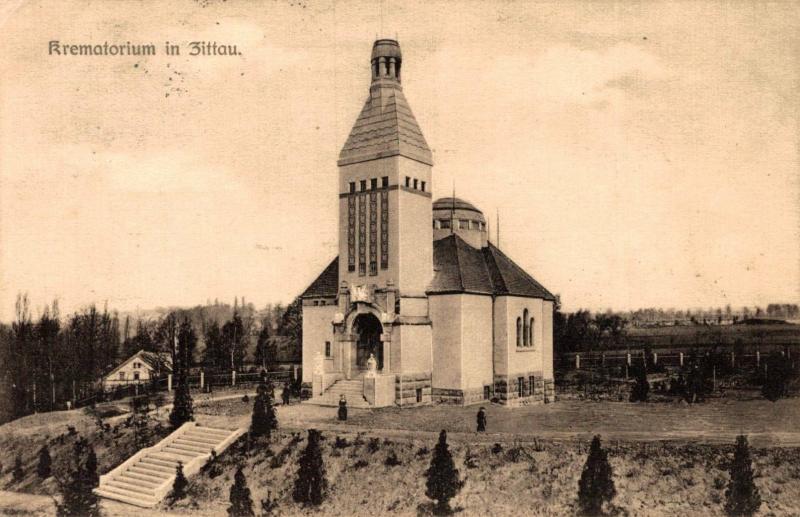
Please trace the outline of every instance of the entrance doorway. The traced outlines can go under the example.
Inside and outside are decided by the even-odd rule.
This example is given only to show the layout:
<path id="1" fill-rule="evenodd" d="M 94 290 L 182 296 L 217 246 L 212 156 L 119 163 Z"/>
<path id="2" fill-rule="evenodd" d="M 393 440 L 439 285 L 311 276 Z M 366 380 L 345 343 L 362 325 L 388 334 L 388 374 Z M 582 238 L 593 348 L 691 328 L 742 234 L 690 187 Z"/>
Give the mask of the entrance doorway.
<path id="1" fill-rule="evenodd" d="M 357 335 L 356 348 L 356 366 L 362 370 L 367 370 L 367 362 L 371 354 L 375 356 L 378 371 L 383 369 L 383 347 L 380 338 L 382 331 L 382 326 L 378 318 L 370 313 L 366 313 L 357 316 L 353 324 L 353 332 Z"/>

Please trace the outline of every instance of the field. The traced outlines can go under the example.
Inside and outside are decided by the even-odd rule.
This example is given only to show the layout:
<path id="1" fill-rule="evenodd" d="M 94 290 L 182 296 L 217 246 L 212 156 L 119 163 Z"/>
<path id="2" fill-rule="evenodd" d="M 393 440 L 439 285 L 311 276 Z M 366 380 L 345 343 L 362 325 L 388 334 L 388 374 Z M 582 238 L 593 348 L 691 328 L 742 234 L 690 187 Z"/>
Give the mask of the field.
<path id="1" fill-rule="evenodd" d="M 761 346 L 763 352 L 775 347 L 789 345 L 800 346 L 800 325 L 784 323 L 769 324 L 761 323 L 758 324 L 712 325 L 687 325 L 652 327 L 631 327 L 626 330 L 626 340 L 619 347 L 640 347 L 646 345 L 656 348 L 684 348 L 696 346 L 731 345 L 739 341 L 748 346 Z"/>
<path id="2" fill-rule="evenodd" d="M 716 399 L 694 406 L 679 403 L 644 404 L 574 401 L 512 409 L 488 405 L 489 434 L 476 434 L 473 427 L 476 408 L 434 406 L 411 409 L 351 410 L 348 422 L 337 422 L 334 409 L 303 404 L 277 407 L 281 429 L 271 441 L 249 442 L 245 437 L 219 458 L 215 467 L 191 479 L 188 500 L 146 511 L 104 500 L 106 514 L 143 517 L 153 515 L 226 515 L 228 494 L 237 464 L 243 465 L 258 513 L 260 500 L 268 496 L 277 500 L 276 515 L 427 515 L 430 511 L 423 478 L 439 429 L 447 428 L 454 460 L 466 485 L 452 503 L 460 515 L 574 515 L 578 480 L 592 434 L 601 434 L 613 468 L 618 495 L 614 501 L 616 515 L 721 515 L 734 437 L 741 432 L 750 436 L 757 485 L 764 501 L 759 516 L 800 514 L 800 406 L 795 398 L 777 401 Z M 53 480 L 42 482 L 35 477 L 35 453 L 47 441 L 56 462 L 67 453 L 73 436 L 66 431 L 70 425 L 95 444 L 102 474 L 120 462 L 132 451 L 132 436 L 122 416 L 109 416 L 112 430 L 100 431 L 96 420 L 80 411 L 35 415 L 0 427 L 0 447 L 9 459 L 22 452 L 28 474 L 21 484 L 11 482 L 9 462 L 3 465 L 0 481 L 3 490 L 33 494 L 27 502 L 10 497 L 0 507 L 0 513 L 23 515 L 54 515 L 43 495 L 56 494 Z M 290 495 L 299 453 L 305 445 L 306 428 L 323 430 L 323 453 L 329 485 L 328 499 L 319 510 L 304 509 L 293 502 Z M 238 398 L 197 404 L 195 415 L 200 423 L 231 428 L 249 425 L 252 402 Z M 386 458 L 392 453 L 400 464 L 387 466 Z"/>

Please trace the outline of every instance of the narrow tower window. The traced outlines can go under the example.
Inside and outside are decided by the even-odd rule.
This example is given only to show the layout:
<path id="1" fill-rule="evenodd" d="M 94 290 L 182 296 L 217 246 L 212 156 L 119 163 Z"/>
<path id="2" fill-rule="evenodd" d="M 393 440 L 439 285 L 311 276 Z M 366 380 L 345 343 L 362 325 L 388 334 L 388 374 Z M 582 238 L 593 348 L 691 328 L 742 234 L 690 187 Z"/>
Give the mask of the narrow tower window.
<path id="1" fill-rule="evenodd" d="M 383 176 L 385 177 L 382 177 L 382 186 L 383 188 L 387 188 L 389 185 L 389 179 L 387 176 Z"/>
<path id="2" fill-rule="evenodd" d="M 351 194 L 356 192 L 356 187 L 355 182 L 350 182 L 349 185 L 349 191 Z"/>
<path id="3" fill-rule="evenodd" d="M 517 347 L 520 347 L 522 343 L 521 341 L 522 329 L 522 320 L 518 317 L 516 321 L 516 343 Z"/>
<path id="4" fill-rule="evenodd" d="M 523 346 L 529 346 L 529 332 L 528 309 L 526 308 L 523 313 L 523 323 L 524 327 L 523 332 Z"/>
<path id="5" fill-rule="evenodd" d="M 371 186 L 371 190 L 373 190 L 377 189 L 377 178 L 372 178 L 370 188 Z"/>
<path id="6" fill-rule="evenodd" d="M 415 178 L 413 181 L 413 187 L 415 190 L 418 189 L 418 180 Z"/>
<path id="7" fill-rule="evenodd" d="M 424 192 L 426 191 L 426 183 L 425 181 L 421 181 L 421 191 Z"/>
<path id="8" fill-rule="evenodd" d="M 360 187 L 361 191 L 366 191 L 367 187 L 366 186 L 366 180 L 361 180 L 360 183 Z"/>

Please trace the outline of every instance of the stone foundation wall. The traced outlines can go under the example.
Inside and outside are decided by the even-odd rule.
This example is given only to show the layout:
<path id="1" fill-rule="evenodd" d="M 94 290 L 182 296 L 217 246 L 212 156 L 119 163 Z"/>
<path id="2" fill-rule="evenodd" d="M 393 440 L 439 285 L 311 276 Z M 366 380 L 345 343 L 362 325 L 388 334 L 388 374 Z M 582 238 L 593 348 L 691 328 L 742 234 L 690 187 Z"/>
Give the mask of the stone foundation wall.
<path id="1" fill-rule="evenodd" d="M 454 389 L 433 388 L 432 393 L 432 401 L 443 404 L 462 405 L 467 405 L 483 403 L 488 403 L 489 401 L 484 399 L 484 392 L 483 388 L 475 388 L 466 390 Z M 491 391 L 490 396 L 491 399 Z"/>
<path id="2" fill-rule="evenodd" d="M 510 375 L 512 376 L 500 375 L 495 376 L 494 383 L 494 397 L 502 404 L 510 406 L 521 406 L 539 403 L 550 402 L 555 401 L 554 380 L 544 380 L 539 372 L 527 372 Z M 519 378 L 522 377 L 523 385 L 522 384 L 523 396 L 519 397 Z M 533 375 L 533 389 L 531 394 L 530 379 Z"/>
<path id="3" fill-rule="evenodd" d="M 302 382 L 301 385 L 300 395 L 302 400 L 306 400 L 312 398 L 313 392 L 313 387 L 311 382 Z"/>
<path id="4" fill-rule="evenodd" d="M 413 406 L 430 404 L 432 400 L 432 377 L 431 372 L 421 372 L 417 373 L 412 373 L 396 374 L 395 387 L 395 399 L 397 404 L 401 406 Z M 421 401 L 417 402 L 417 390 L 421 388 Z"/>

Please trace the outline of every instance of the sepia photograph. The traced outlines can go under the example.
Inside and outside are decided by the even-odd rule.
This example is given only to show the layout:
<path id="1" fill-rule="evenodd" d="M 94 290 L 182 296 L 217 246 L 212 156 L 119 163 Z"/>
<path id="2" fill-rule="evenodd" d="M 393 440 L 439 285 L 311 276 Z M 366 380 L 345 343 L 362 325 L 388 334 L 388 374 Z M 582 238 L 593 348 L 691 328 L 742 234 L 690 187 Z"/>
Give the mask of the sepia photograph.
<path id="1" fill-rule="evenodd" d="M 790 1 L 448 0 L 0 0 L 0 515 L 43 517 L 469 516 L 800 517 L 800 3 Z"/>

